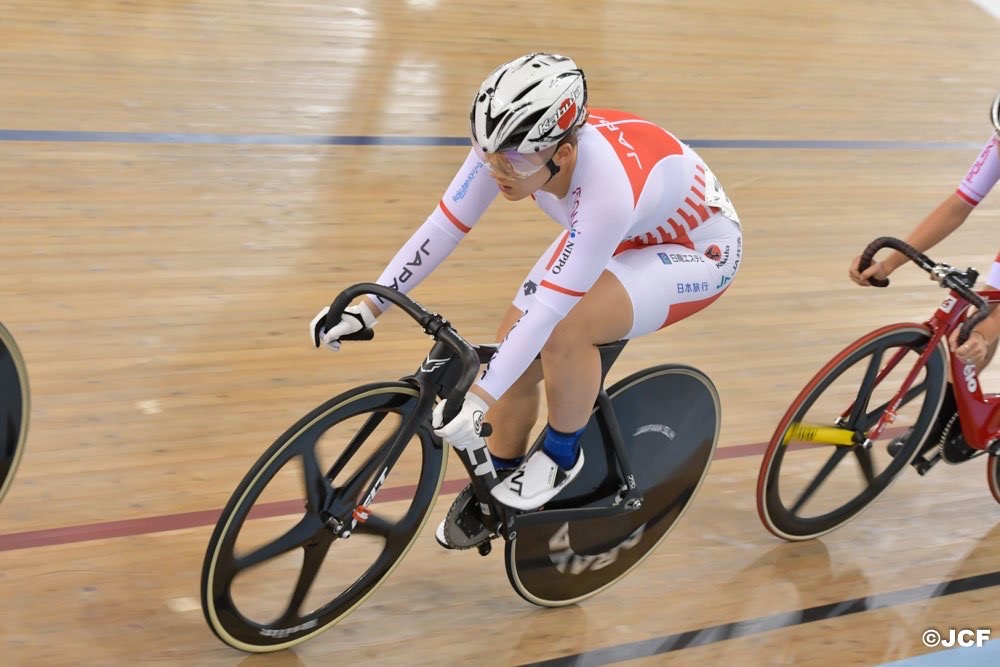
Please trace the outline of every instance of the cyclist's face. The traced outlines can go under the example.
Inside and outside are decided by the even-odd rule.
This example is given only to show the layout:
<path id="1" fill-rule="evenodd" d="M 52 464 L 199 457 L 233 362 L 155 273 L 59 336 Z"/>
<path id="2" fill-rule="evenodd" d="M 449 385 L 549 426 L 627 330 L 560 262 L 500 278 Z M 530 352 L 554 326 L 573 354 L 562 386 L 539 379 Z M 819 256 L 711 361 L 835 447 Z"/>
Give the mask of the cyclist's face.
<path id="1" fill-rule="evenodd" d="M 497 183 L 505 198 L 512 201 L 523 199 L 541 188 L 549 180 L 551 173 L 545 165 L 558 149 L 554 146 L 538 153 L 522 154 L 515 151 L 504 151 L 493 153 L 486 153 L 474 142 L 472 143 L 477 154 L 489 168 L 491 175 Z"/>
<path id="2" fill-rule="evenodd" d="M 513 177 L 504 172 L 491 169 L 490 174 L 498 186 L 502 195 L 509 201 L 518 201 L 530 196 L 535 192 L 543 188 L 551 177 L 551 171 L 543 166 L 540 170 L 528 176 L 520 177 Z"/>

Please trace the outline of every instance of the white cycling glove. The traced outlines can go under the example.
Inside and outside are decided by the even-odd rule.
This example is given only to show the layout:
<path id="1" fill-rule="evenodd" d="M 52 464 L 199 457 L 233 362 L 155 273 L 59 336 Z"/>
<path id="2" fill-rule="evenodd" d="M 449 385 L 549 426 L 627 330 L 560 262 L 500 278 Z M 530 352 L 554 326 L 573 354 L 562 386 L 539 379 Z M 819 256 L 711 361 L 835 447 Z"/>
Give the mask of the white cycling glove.
<path id="1" fill-rule="evenodd" d="M 465 452 L 477 475 L 489 474 L 495 478 L 496 472 L 484 436 L 483 421 L 485 414 L 489 408 L 483 399 L 472 393 L 467 393 L 459 413 L 448 424 L 442 424 L 444 410 L 448 400 L 440 402 L 433 411 L 432 422 L 433 432 L 454 448 Z"/>
<path id="2" fill-rule="evenodd" d="M 326 316 L 329 311 L 329 306 L 323 308 L 313 319 L 310 325 L 310 333 L 313 344 L 316 348 L 324 346 L 334 351 L 338 351 L 340 347 L 340 339 L 365 329 L 370 329 L 375 325 L 377 317 L 363 301 L 357 305 L 346 307 L 340 321 L 328 330 L 324 330 Z"/>
<path id="3" fill-rule="evenodd" d="M 486 442 L 481 433 L 483 420 L 488 407 L 484 400 L 472 393 L 467 393 L 460 410 L 448 424 L 443 424 L 443 414 L 447 401 L 441 401 L 435 408 L 432 415 L 432 425 L 436 434 L 457 449 L 466 449 L 475 448 Z"/>

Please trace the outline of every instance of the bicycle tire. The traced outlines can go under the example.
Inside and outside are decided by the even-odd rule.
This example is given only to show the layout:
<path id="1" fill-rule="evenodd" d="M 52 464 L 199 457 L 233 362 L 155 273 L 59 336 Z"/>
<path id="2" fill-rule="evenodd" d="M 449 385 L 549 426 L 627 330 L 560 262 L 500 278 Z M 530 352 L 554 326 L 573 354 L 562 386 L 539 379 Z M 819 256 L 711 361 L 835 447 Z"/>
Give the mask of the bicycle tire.
<path id="1" fill-rule="evenodd" d="M 505 556 L 508 578 L 515 591 L 528 602 L 549 608 L 576 604 L 612 586 L 638 567 L 672 531 L 690 506 L 708 472 L 718 440 L 721 418 L 719 395 L 711 380 L 699 370 L 682 364 L 669 364 L 643 369 L 614 384 L 608 392 L 644 503 L 639 509 L 610 517 L 548 522 L 519 528 L 516 537 L 507 542 Z M 596 408 L 580 440 L 586 459 L 581 475 L 541 511 L 609 506 L 621 483 L 616 461 L 602 435 Z M 666 399 L 683 395 L 684 401 Z"/>
<path id="2" fill-rule="evenodd" d="M 989 454 L 987 464 L 987 481 L 992 495 L 996 502 L 1000 503 L 1000 457 L 993 454 Z"/>
<path id="3" fill-rule="evenodd" d="M 324 433 L 349 420 L 361 417 L 366 421 L 323 479 L 325 488 L 333 490 L 330 480 L 346 467 L 387 415 L 394 413 L 403 418 L 414 411 L 419 399 L 419 390 L 411 383 L 392 382 L 366 385 L 341 394 L 318 407 L 294 424 L 267 449 L 241 481 L 221 514 L 208 545 L 203 566 L 201 586 L 202 608 L 209 627 L 220 640 L 234 648 L 254 653 L 286 649 L 314 637 L 342 620 L 379 588 L 414 544 L 427 520 L 443 481 L 447 458 L 440 442 L 430 431 L 429 419 L 420 424 L 405 445 L 408 449 L 415 438 L 420 441 L 420 472 L 409 506 L 397 524 L 381 521 L 385 544 L 372 565 L 330 601 L 306 613 L 292 607 L 301 606 L 306 593 L 298 592 L 308 567 L 311 571 L 310 588 L 332 545 L 341 542 L 308 505 L 301 520 L 285 534 L 248 555 L 237 558 L 233 549 L 256 500 L 286 463 L 302 456 L 303 471 L 312 464 L 314 479 L 320 468 L 307 460 Z M 242 568 L 239 563 L 264 558 L 259 552 L 278 552 L 273 558 L 302 549 L 303 563 L 288 609 L 276 620 L 261 623 L 244 615 L 233 600 L 232 587 L 235 578 L 258 563 Z M 385 468 L 385 460 L 377 460 L 389 450 L 392 437 L 402 429 L 403 419 L 393 433 L 360 467 L 346 485 L 371 489 L 380 487 L 384 481 L 370 481 L 379 468 L 385 478 L 398 458 Z M 324 548 L 310 561 L 307 548 Z M 356 526 L 355 536 L 378 521 Z M 366 502 L 343 495 L 342 502 Z M 305 487 L 308 503 L 314 502 Z"/>
<path id="4" fill-rule="evenodd" d="M 0 500 L 1 502 L 10 488 L 23 455 L 27 437 L 30 409 L 30 393 L 26 365 L 12 334 L 0 323 Z"/>
<path id="5" fill-rule="evenodd" d="M 782 468 L 787 452 L 796 448 L 785 446 L 786 435 L 793 424 L 806 423 L 805 417 L 827 389 L 846 373 L 868 359 L 865 378 L 870 378 L 870 388 L 856 419 L 868 425 L 862 431 L 869 431 L 884 412 L 885 402 L 868 412 L 873 393 L 882 386 L 877 376 L 887 368 L 881 364 L 888 349 L 906 350 L 890 372 L 912 370 L 914 361 L 903 365 L 904 356 L 923 350 L 932 335 L 925 325 L 902 323 L 880 328 L 853 342 L 827 363 L 802 390 L 789 407 L 776 429 L 765 451 L 758 477 L 756 496 L 759 517 L 767 530 L 776 536 L 789 541 L 813 539 L 837 529 L 856 517 L 886 491 L 899 474 L 917 455 L 941 406 L 946 382 L 946 354 L 942 340 L 928 358 L 922 383 L 915 381 L 907 395 L 913 395 L 899 407 L 903 409 L 922 396 L 912 430 L 897 455 L 876 476 L 874 451 L 877 445 L 867 449 L 854 445 L 836 446 L 816 477 L 811 480 L 790 508 L 782 498 Z M 807 517 L 799 514 L 850 452 L 854 453 L 866 487 L 848 500 L 820 514 Z M 862 386 L 849 399 L 836 398 L 839 410 L 848 400 L 851 408 L 855 407 L 867 380 L 862 380 Z M 784 479 L 807 477 L 791 469 Z M 891 380 L 884 385 L 886 390 L 899 391 Z M 798 451 L 807 451 L 807 447 L 800 447 Z"/>

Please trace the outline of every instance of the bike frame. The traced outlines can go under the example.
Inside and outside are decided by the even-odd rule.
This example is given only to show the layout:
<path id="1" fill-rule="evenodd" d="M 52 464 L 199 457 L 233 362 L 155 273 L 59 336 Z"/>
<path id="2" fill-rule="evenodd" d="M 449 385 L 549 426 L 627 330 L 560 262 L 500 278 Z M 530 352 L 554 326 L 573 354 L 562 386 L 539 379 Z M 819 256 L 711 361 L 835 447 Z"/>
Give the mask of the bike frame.
<path id="1" fill-rule="evenodd" d="M 962 362 L 954 353 L 949 339 L 946 345 L 953 386 L 963 435 L 969 446 L 978 450 L 988 450 L 1000 439 L 1000 394 L 983 394 L 974 365 Z M 867 437 L 874 441 L 879 435 L 895 418 L 896 409 L 900 406 L 916 378 L 940 343 L 965 322 L 970 302 L 953 289 L 930 319 L 923 324 L 931 331 L 931 338 L 902 385 L 890 401 L 883 415 Z M 907 350 L 899 350 L 874 379 L 873 386 L 882 380 L 906 354 Z M 988 304 L 1000 303 L 1000 290 L 984 290 L 975 292 Z M 854 408 L 853 404 L 842 417 L 846 418 Z"/>
<path id="2" fill-rule="evenodd" d="M 622 479 L 622 486 L 614 504 L 604 507 L 565 509 L 521 514 L 499 503 L 492 497 L 491 490 L 500 481 L 491 465 L 487 465 L 488 450 L 455 450 L 467 472 L 484 517 L 493 519 L 494 525 L 487 527 L 511 540 L 516 537 L 516 526 L 526 521 L 568 521 L 621 514 L 641 507 L 643 499 L 639 491 L 610 398 L 603 387 L 603 379 L 625 344 L 610 344 L 600 347 L 602 362 L 602 385 L 595 403 L 595 408 L 605 447 L 610 447 L 617 462 Z M 422 395 L 445 397 L 461 370 L 460 364 L 454 363 L 454 355 L 447 345 L 437 342 L 415 373 L 402 379 L 417 384 Z M 488 363 L 495 351 L 496 345 L 474 346 L 480 364 Z M 416 409 L 410 419 L 416 420 L 429 418 L 429 414 L 423 414 Z"/>
<path id="3" fill-rule="evenodd" d="M 474 346 L 462 339 L 440 315 L 432 314 L 408 297 L 394 290 L 372 283 L 359 283 L 344 290 L 331 305 L 327 321 L 338 321 L 348 303 L 362 294 L 374 294 L 393 303 L 424 327 L 425 332 L 435 338 L 435 343 L 417 371 L 401 380 L 417 384 L 420 399 L 416 408 L 400 426 L 398 434 L 385 449 L 386 455 L 372 470 L 383 469 L 383 474 L 375 475 L 362 496 L 363 504 L 353 509 L 353 521 L 336 518 L 344 516 L 346 507 L 327 512 L 338 534 L 352 529 L 367 516 L 367 507 L 374 499 L 385 477 L 384 473 L 398 458 L 419 426 L 430 419 L 435 397 L 448 400 L 444 417 L 446 422 L 458 412 L 465 394 L 478 374 L 480 365 L 490 361 L 496 346 Z M 609 397 L 603 387 L 603 379 L 626 343 L 618 342 L 599 347 L 602 363 L 602 383 L 595 407 L 605 446 L 610 446 L 617 461 L 622 480 L 620 490 L 612 505 L 605 507 L 566 509 L 541 512 L 521 514 L 495 501 L 490 492 L 499 481 L 485 447 L 475 450 L 456 450 L 467 472 L 484 516 L 495 524 L 487 527 L 508 539 L 516 538 L 516 523 L 523 521 L 571 520 L 620 514 L 639 509 L 643 502 Z"/>

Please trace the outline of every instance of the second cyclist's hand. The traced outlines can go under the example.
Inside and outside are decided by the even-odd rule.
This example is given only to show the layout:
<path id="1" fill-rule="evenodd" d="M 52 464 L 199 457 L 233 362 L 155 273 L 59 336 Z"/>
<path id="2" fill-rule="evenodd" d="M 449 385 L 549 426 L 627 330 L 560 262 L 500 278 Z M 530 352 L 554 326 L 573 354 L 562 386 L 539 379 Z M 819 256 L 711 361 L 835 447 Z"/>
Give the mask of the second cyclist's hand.
<path id="1" fill-rule="evenodd" d="M 949 339 L 955 355 L 964 363 L 979 366 L 985 361 L 988 353 L 988 345 L 984 336 L 977 330 L 973 330 L 964 344 L 957 345 L 959 329 L 955 329 Z"/>
<path id="2" fill-rule="evenodd" d="M 376 316 L 365 303 L 361 302 L 357 305 L 347 307 L 340 321 L 329 329 L 325 329 L 325 322 L 329 306 L 323 308 L 312 320 L 310 326 L 310 333 L 313 344 L 316 348 L 324 346 L 333 351 L 338 351 L 340 346 L 340 338 L 355 333 L 365 328 L 372 328 L 376 322 Z"/>
<path id="3" fill-rule="evenodd" d="M 861 258 L 862 257 L 858 256 L 853 259 L 849 269 L 849 275 L 852 281 L 861 286 L 871 286 L 870 278 L 885 279 L 888 277 L 889 273 L 880 261 L 873 261 L 871 265 L 862 273 L 859 269 Z"/>

